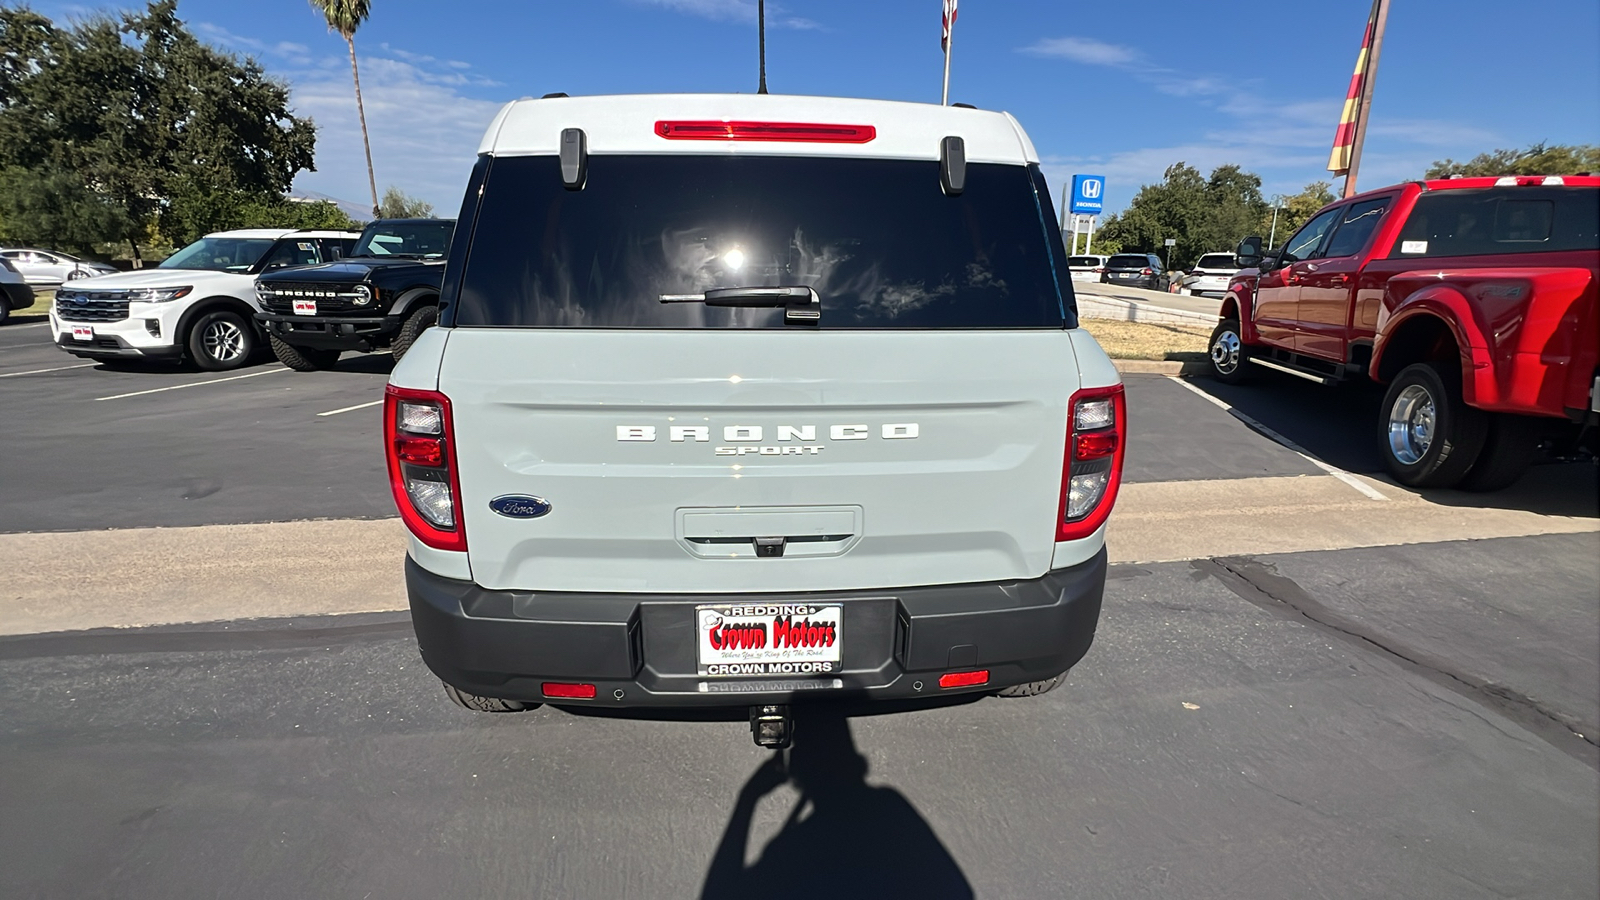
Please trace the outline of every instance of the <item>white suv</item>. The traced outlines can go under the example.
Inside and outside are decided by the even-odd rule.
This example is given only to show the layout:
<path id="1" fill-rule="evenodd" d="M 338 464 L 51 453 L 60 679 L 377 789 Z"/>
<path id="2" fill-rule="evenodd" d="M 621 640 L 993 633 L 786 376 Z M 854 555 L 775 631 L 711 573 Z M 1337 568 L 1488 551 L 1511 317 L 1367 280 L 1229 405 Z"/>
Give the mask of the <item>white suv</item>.
<path id="1" fill-rule="evenodd" d="M 179 250 L 154 268 L 74 280 L 58 291 L 50 316 L 52 336 L 60 348 L 81 357 L 96 359 L 180 359 L 187 355 L 202 369 L 223 371 L 247 364 L 262 339 L 253 315 L 261 311 L 254 292 L 255 277 L 265 270 L 325 262 L 340 258 L 352 248 L 360 233 L 332 231 L 299 231 L 284 229 L 244 229 L 211 234 Z"/>
<path id="2" fill-rule="evenodd" d="M 384 410 L 391 485 L 410 536 L 406 577 L 421 655 L 461 705 L 504 712 L 547 702 L 598 707 L 749 706 L 758 743 L 785 742 L 790 699 L 903 701 L 977 691 L 1026 696 L 1053 688 L 1091 645 L 1106 575 L 1104 528 L 1121 476 L 1126 418 L 1119 374 L 1078 320 L 1062 241 L 1033 145 L 1007 113 L 891 102 L 757 95 L 668 95 L 522 100 L 506 106 L 491 124 L 469 183 L 444 278 L 439 327 L 426 331 L 392 373 Z"/>
<path id="3" fill-rule="evenodd" d="M 1183 288 L 1195 296 L 1210 294 L 1221 296 L 1226 295 L 1230 281 L 1240 270 L 1234 253 L 1217 252 L 1204 254 L 1192 269 L 1185 274 L 1182 282 Z"/>

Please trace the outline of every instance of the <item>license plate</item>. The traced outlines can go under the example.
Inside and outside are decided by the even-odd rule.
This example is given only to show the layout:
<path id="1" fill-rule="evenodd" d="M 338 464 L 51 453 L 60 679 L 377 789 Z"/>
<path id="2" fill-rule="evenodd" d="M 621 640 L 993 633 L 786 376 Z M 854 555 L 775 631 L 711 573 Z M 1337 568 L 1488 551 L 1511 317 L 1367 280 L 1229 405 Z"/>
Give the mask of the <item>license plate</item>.
<path id="1" fill-rule="evenodd" d="M 317 305 L 315 300 L 293 300 L 293 313 L 297 315 L 317 315 Z"/>
<path id="2" fill-rule="evenodd" d="M 71 327 L 71 335 L 74 340 L 88 341 L 94 339 L 94 334 L 93 327 L 88 325 L 75 325 Z"/>
<path id="3" fill-rule="evenodd" d="M 841 671 L 842 607 L 837 605 L 791 604 L 769 604 L 761 605 L 702 605 L 695 608 L 699 675 L 710 677 L 810 676 L 832 674 Z"/>

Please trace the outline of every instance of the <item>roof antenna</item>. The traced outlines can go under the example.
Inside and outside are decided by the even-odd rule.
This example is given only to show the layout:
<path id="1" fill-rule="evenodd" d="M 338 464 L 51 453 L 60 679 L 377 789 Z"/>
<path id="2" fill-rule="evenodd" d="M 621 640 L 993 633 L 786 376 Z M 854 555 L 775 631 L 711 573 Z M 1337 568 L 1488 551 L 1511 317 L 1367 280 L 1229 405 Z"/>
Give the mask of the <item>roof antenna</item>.
<path id="1" fill-rule="evenodd" d="M 765 56 L 764 0 L 758 0 L 758 34 L 760 62 L 759 67 L 759 81 L 758 94 L 768 94 L 766 81 Z"/>

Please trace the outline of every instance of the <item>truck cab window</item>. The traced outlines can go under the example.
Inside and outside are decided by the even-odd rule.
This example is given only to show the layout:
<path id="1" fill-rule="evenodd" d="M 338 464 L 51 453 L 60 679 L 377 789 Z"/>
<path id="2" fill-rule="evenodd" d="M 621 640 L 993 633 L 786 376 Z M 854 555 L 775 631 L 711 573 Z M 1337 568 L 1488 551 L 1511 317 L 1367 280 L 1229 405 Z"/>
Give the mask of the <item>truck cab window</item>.
<path id="1" fill-rule="evenodd" d="M 1328 233 L 1344 210 L 1340 208 L 1324 212 L 1314 218 L 1292 237 L 1284 249 L 1281 258 L 1281 265 L 1287 265 L 1310 258 L 1314 255 Z"/>
<path id="2" fill-rule="evenodd" d="M 1384 214 L 1390 202 L 1390 198 L 1385 197 L 1352 205 L 1344 209 L 1341 223 L 1329 241 L 1325 250 L 1318 255 L 1322 257 L 1335 258 L 1355 255 L 1363 250 Z"/>

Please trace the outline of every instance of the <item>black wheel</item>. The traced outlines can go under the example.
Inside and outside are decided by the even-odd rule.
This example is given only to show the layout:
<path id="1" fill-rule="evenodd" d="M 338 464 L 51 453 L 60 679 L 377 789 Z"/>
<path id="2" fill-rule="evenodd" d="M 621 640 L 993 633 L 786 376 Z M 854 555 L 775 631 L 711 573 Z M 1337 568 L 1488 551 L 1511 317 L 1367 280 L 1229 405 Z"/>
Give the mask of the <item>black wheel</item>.
<path id="1" fill-rule="evenodd" d="M 1065 680 L 1066 672 L 1053 677 L 1039 681 L 1016 685 L 999 690 L 996 696 L 1008 698 L 1029 697 L 1044 694 L 1058 687 Z"/>
<path id="2" fill-rule="evenodd" d="M 415 310 L 407 318 L 392 343 L 392 353 L 395 360 L 399 361 L 426 329 L 433 326 L 437 322 L 438 308 L 430 305 Z"/>
<path id="3" fill-rule="evenodd" d="M 1242 339 L 1239 321 L 1235 319 L 1226 319 L 1219 322 L 1210 337 L 1209 354 L 1212 376 L 1223 383 L 1235 384 L 1246 380 L 1251 373 L 1248 366 L 1249 351 Z"/>
<path id="4" fill-rule="evenodd" d="M 464 708 L 479 712 L 497 713 L 520 712 L 537 708 L 540 704 L 484 697 L 465 692 L 448 684 L 443 684 L 447 696 L 455 703 Z"/>
<path id="5" fill-rule="evenodd" d="M 294 370 L 304 372 L 325 370 L 334 367 L 340 355 L 340 351 L 335 349 L 320 349 L 296 347 L 285 342 L 275 335 L 268 334 L 268 341 L 275 357 L 286 366 Z"/>
<path id="6" fill-rule="evenodd" d="M 11 313 L 11 307 L 9 299 L 0 291 L 0 325 L 4 325 L 9 320 Z"/>
<path id="7" fill-rule="evenodd" d="M 1381 452 L 1388 471 L 1403 485 L 1420 488 L 1445 488 L 1458 486 L 1477 460 L 1485 442 L 1489 418 L 1481 411 L 1466 405 L 1462 399 L 1459 368 L 1439 363 L 1417 363 L 1402 370 L 1389 387 L 1380 412 Z"/>
<path id="8" fill-rule="evenodd" d="M 1536 421 L 1528 417 L 1506 414 L 1489 414 L 1485 442 L 1478 458 L 1459 486 L 1464 490 L 1481 492 L 1496 491 L 1509 486 L 1519 479 L 1531 464 L 1541 439 L 1540 429 Z"/>
<path id="9" fill-rule="evenodd" d="M 225 309 L 202 314 L 191 326 L 187 341 L 189 354 L 199 368 L 210 371 L 232 370 L 246 364 L 256 349 L 256 337 L 253 326 L 240 314 Z"/>

